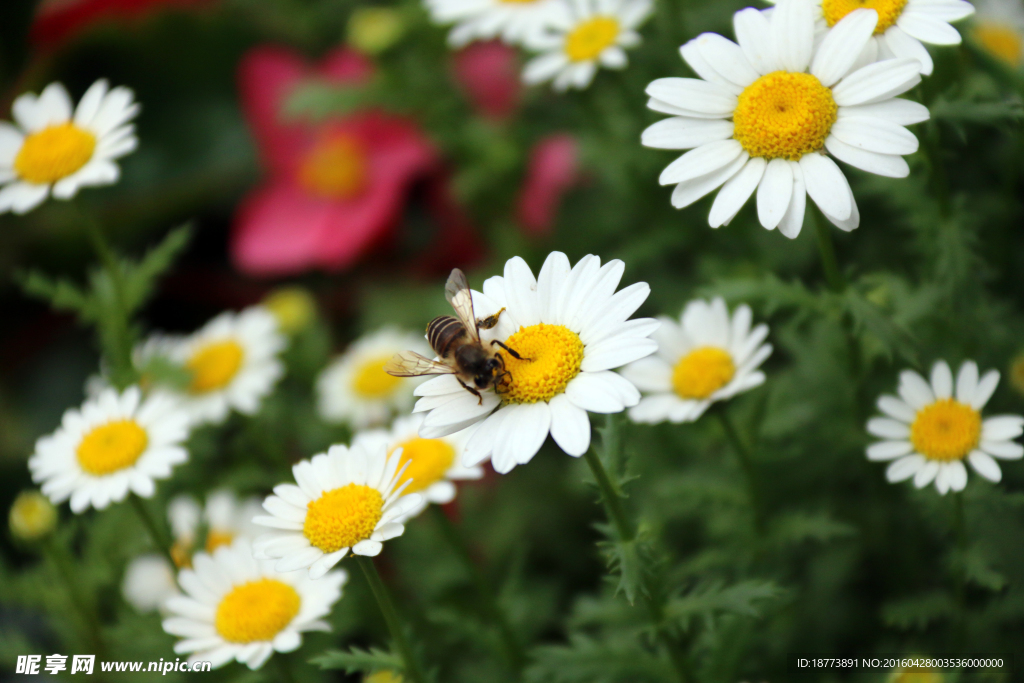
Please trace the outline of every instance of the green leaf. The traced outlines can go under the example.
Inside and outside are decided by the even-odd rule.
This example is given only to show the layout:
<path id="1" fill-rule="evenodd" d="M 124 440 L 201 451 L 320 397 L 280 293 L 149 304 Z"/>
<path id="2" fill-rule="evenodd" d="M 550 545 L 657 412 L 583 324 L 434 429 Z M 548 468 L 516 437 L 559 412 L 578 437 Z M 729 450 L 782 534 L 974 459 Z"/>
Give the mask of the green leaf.
<path id="1" fill-rule="evenodd" d="M 949 595 L 944 592 L 935 592 L 891 602 L 882 607 L 882 619 L 884 623 L 890 626 L 905 630 L 915 629 L 922 630 L 929 626 L 932 622 L 948 618 L 954 613 L 955 607 Z"/>
<path id="2" fill-rule="evenodd" d="M 854 288 L 850 287 L 842 294 L 841 303 L 853 320 L 855 333 L 861 334 L 866 331 L 878 339 L 888 354 L 895 352 L 913 364 L 917 364 L 918 355 L 915 340 L 908 331 L 895 322 L 876 305 L 870 301 Z"/>
<path id="3" fill-rule="evenodd" d="M 598 640 L 580 635 L 573 635 L 568 646 L 547 646 L 536 648 L 530 653 L 533 664 L 527 669 L 525 679 L 531 683 L 634 683 L 671 680 L 673 672 L 665 662 L 656 658 L 640 647 L 637 640 L 633 638 L 618 641 Z"/>
<path id="4" fill-rule="evenodd" d="M 46 301 L 56 310 L 75 312 L 83 323 L 95 320 L 97 316 L 96 306 L 91 297 L 78 286 L 66 280 L 61 280 L 54 279 L 38 271 L 30 271 L 18 275 L 17 279 L 23 290 L 28 295 Z"/>
<path id="5" fill-rule="evenodd" d="M 794 545 L 807 541 L 813 541 L 821 543 L 835 539 L 853 536 L 856 532 L 856 528 L 843 522 L 838 521 L 824 513 L 814 513 L 796 512 L 782 515 L 772 524 L 770 535 L 773 542 L 780 545 Z"/>
<path id="6" fill-rule="evenodd" d="M 129 314 L 144 305 L 153 292 L 154 285 L 158 278 L 170 268 L 174 261 L 187 245 L 191 237 L 191 225 L 184 225 L 172 231 L 155 247 L 136 263 L 127 262 L 123 265 L 125 290 L 123 294 L 125 306 Z"/>
<path id="7" fill-rule="evenodd" d="M 605 550 L 610 571 L 619 575 L 616 591 L 625 593 L 628 603 L 634 604 L 637 596 L 641 591 L 644 584 L 644 571 L 645 565 L 639 539 L 633 539 L 632 541 L 624 542 L 616 540 L 602 544 Z"/>
<path id="8" fill-rule="evenodd" d="M 686 630 L 694 618 L 710 619 L 723 614 L 734 614 L 749 617 L 761 616 L 763 604 L 779 598 L 784 593 L 775 583 L 768 581 L 749 580 L 730 586 L 725 586 L 720 582 L 710 582 L 698 586 L 685 595 L 670 599 L 665 607 L 666 618 L 677 622 Z"/>
<path id="9" fill-rule="evenodd" d="M 351 646 L 347 651 L 335 650 L 327 651 L 323 654 L 310 660 L 311 664 L 318 666 L 322 669 L 340 669 L 350 674 L 359 673 L 372 673 L 383 670 L 391 670 L 399 673 L 403 671 L 403 665 L 400 657 L 393 654 L 377 648 L 366 650 Z"/>

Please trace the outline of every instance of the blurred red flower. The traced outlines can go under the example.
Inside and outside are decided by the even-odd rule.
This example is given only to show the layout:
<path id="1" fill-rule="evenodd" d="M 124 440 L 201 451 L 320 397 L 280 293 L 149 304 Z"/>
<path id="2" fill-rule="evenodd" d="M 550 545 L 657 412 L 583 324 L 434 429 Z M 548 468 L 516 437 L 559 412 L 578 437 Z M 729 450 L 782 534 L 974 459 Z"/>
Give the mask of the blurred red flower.
<path id="1" fill-rule="evenodd" d="M 453 66 L 456 79 L 478 112 L 483 116 L 494 119 L 502 119 L 511 115 L 519 105 L 522 90 L 516 50 L 500 41 L 475 42 L 453 55 Z"/>
<path id="2" fill-rule="evenodd" d="M 531 150 L 526 176 L 518 199 L 518 219 L 521 226 L 528 234 L 545 235 L 550 232 L 556 219 L 561 199 L 566 192 L 580 180 L 578 143 L 570 134 L 554 134 L 539 140 Z"/>
<path id="3" fill-rule="evenodd" d="M 61 43 L 75 34 L 99 21 L 110 19 L 135 18 L 160 8 L 197 6 L 204 4 L 211 4 L 214 0 L 43 0 L 38 7 L 31 31 L 31 41 L 38 46 L 50 46 Z"/>
<path id="4" fill-rule="evenodd" d="M 413 122 L 377 111 L 363 110 L 321 123 L 285 119 L 282 110 L 288 97 L 299 83 L 316 78 L 358 87 L 371 76 L 372 68 L 358 53 L 345 49 L 332 52 L 315 69 L 290 50 L 265 47 L 256 49 L 244 58 L 239 71 L 242 105 L 257 142 L 268 179 L 243 201 L 236 217 L 231 249 L 236 267 L 252 275 L 286 275 L 314 268 L 337 270 L 348 267 L 373 246 L 387 238 L 403 210 L 412 184 L 439 170 L 438 155 Z"/>

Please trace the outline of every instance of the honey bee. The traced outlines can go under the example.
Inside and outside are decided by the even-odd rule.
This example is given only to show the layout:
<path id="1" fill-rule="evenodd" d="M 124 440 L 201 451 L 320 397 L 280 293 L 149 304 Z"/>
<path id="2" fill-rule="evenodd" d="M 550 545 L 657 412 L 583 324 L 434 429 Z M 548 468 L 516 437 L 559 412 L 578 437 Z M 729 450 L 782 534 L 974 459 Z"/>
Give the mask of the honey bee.
<path id="1" fill-rule="evenodd" d="M 481 390 L 493 387 L 500 394 L 511 374 L 506 368 L 501 351 L 492 347 L 498 346 L 516 359 L 523 360 L 522 356 L 499 340 L 492 340 L 488 346 L 481 341 L 479 331 L 494 328 L 504 308 L 482 320 L 475 317 L 470 288 L 463 272 L 457 268 L 452 271 L 445 288 L 445 295 L 457 316 L 438 316 L 427 325 L 427 339 L 439 360 L 432 360 L 412 351 L 396 353 L 384 366 L 386 373 L 399 377 L 410 377 L 441 374 L 454 374 L 463 388 L 478 398 L 478 403 L 482 404 Z"/>

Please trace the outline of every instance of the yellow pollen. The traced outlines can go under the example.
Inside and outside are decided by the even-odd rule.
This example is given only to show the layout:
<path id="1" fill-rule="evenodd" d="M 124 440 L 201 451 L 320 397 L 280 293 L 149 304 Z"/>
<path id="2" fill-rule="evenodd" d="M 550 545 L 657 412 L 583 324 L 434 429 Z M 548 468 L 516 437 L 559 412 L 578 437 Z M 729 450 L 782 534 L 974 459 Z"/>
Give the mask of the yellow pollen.
<path id="1" fill-rule="evenodd" d="M 930 460 L 949 461 L 962 459 L 977 446 L 980 439 L 982 421 L 980 413 L 969 405 L 961 403 L 952 398 L 939 400 L 919 410 L 911 427 L 910 439 L 916 451 Z"/>
<path id="2" fill-rule="evenodd" d="M 84 436 L 77 449 L 76 453 L 79 464 L 84 471 L 95 476 L 106 475 L 132 466 L 146 450 L 149 441 L 147 432 L 132 419 L 124 419 L 110 422 L 95 428 Z"/>
<path id="3" fill-rule="evenodd" d="M 366 152 L 358 141 L 346 136 L 336 136 L 322 141 L 310 150 L 300 164 L 297 177 L 299 184 L 315 196 L 327 199 L 351 199 L 361 194 L 367 185 L 368 167 Z"/>
<path id="4" fill-rule="evenodd" d="M 180 539 L 171 544 L 170 553 L 175 565 L 179 569 L 191 568 L 192 564 L 192 543 Z"/>
<path id="5" fill-rule="evenodd" d="M 408 462 L 409 464 L 397 485 L 412 480 L 404 490 L 405 493 L 418 492 L 443 479 L 447 471 L 452 467 L 455 457 L 455 450 L 449 443 L 441 439 L 428 439 L 413 437 L 397 446 L 403 449 L 399 464 L 399 469 Z"/>
<path id="6" fill-rule="evenodd" d="M 541 323 L 528 327 L 522 327 L 504 342 L 524 359 L 519 361 L 507 353 L 503 353 L 506 370 L 512 374 L 503 385 L 502 399 L 506 403 L 534 403 L 540 401 L 548 401 L 565 390 L 568 383 L 579 373 L 584 354 L 584 345 L 577 335 L 564 326 Z"/>
<path id="7" fill-rule="evenodd" d="M 379 491 L 366 485 L 349 484 L 343 487 L 326 492 L 319 499 L 309 502 L 303 529 L 304 534 L 311 544 L 326 553 L 330 553 L 353 546 L 357 543 L 370 537 L 382 515 L 383 499 Z"/>
<path id="8" fill-rule="evenodd" d="M 1004 25 L 988 22 L 978 22 L 973 30 L 975 38 L 986 50 L 1012 67 L 1017 69 L 1024 61 L 1024 39 L 1019 32 Z"/>
<path id="9" fill-rule="evenodd" d="M 390 396 L 402 383 L 402 379 L 388 374 L 383 369 L 384 365 L 392 356 L 381 356 L 372 358 L 364 362 L 356 369 L 352 382 L 352 390 L 362 398 L 375 399 L 380 399 Z"/>
<path id="10" fill-rule="evenodd" d="M 695 349 L 681 359 L 674 367 L 672 381 L 675 392 L 684 399 L 706 399 L 731 381 L 735 373 L 735 367 L 731 355 L 723 349 L 708 346 Z"/>
<path id="11" fill-rule="evenodd" d="M 234 540 L 234 534 L 229 531 L 210 529 L 207 534 L 206 538 L 205 547 L 206 552 L 212 554 L 217 548 L 230 545 Z"/>
<path id="12" fill-rule="evenodd" d="M 616 43 L 620 30 L 619 22 L 614 17 L 598 16 L 581 23 L 577 26 L 567 35 L 565 45 L 565 52 L 571 61 L 577 62 L 595 60 L 607 48 Z"/>
<path id="13" fill-rule="evenodd" d="M 837 118 L 837 106 L 830 91 L 812 74 L 777 71 L 761 77 L 745 88 L 739 96 L 734 115 L 734 137 L 752 157 L 762 157 L 768 160 L 780 158 L 796 161 L 806 154 L 818 151 L 823 148 L 824 142 Z"/>
<path id="14" fill-rule="evenodd" d="M 847 15 L 857 9 L 874 9 L 878 15 L 878 21 L 874 33 L 878 35 L 883 33 L 897 21 L 908 0 L 823 0 L 822 5 L 823 15 L 829 27 L 833 27 Z"/>
<path id="15" fill-rule="evenodd" d="M 50 184 L 71 175 L 80 169 L 92 158 L 96 145 L 96 137 L 91 133 L 81 129 L 70 123 L 64 123 L 47 127 L 26 137 L 23 144 L 14 161 L 14 168 L 20 177 L 31 183 L 40 184 Z"/>
<path id="16" fill-rule="evenodd" d="M 220 636 L 229 642 L 243 644 L 255 642 L 270 641 L 292 621 L 299 612 L 301 601 L 299 594 L 293 587 L 279 580 L 265 578 L 236 586 L 222 599 L 216 610 L 215 627 Z"/>
<path id="17" fill-rule="evenodd" d="M 244 359 L 244 351 L 240 344 L 232 339 L 208 344 L 198 349 L 185 364 L 186 368 L 192 372 L 192 380 L 189 389 L 193 394 L 201 394 L 224 388 L 231 382 L 241 367 Z"/>

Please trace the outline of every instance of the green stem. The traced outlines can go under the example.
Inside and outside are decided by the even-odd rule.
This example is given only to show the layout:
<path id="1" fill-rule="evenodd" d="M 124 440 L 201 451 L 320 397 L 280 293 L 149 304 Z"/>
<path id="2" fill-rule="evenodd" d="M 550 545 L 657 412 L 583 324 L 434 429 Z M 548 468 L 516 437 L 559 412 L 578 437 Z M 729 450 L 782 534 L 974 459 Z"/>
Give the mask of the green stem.
<path id="1" fill-rule="evenodd" d="M 966 602 L 966 568 L 967 540 L 965 516 L 965 505 L 962 493 L 954 493 L 954 517 L 953 521 L 956 547 L 958 557 L 955 564 L 955 582 L 954 589 L 957 606 L 957 619 L 955 641 L 958 646 L 963 646 L 966 633 L 966 620 L 967 615 Z"/>
<path id="2" fill-rule="evenodd" d="M 430 505 L 431 513 L 449 544 L 458 556 L 474 585 L 483 616 L 493 624 L 498 630 L 505 656 L 513 671 L 518 673 L 522 670 L 525 658 L 521 645 L 504 613 L 499 606 L 493 590 L 487 578 L 473 559 L 470 550 L 458 528 L 451 521 L 439 505 Z"/>
<path id="3" fill-rule="evenodd" d="M 44 551 L 64 583 L 66 591 L 73 606 L 79 615 L 82 627 L 82 637 L 94 649 L 97 656 L 105 656 L 106 648 L 102 638 L 99 618 L 94 608 L 82 594 L 76 581 L 72 562 L 67 556 L 65 548 L 59 544 L 54 536 L 50 535 L 43 544 Z"/>
<path id="4" fill-rule="evenodd" d="M 635 541 L 637 534 L 636 527 L 626 514 L 621 493 L 615 488 L 601 459 L 592 447 L 585 452 L 584 456 L 598 485 L 606 512 L 613 524 L 620 542 L 630 543 Z M 666 650 L 680 683 L 685 683 L 691 678 L 688 674 L 688 667 L 682 646 L 666 627 L 663 604 L 654 596 L 645 574 L 640 576 L 640 592 L 649 611 L 657 640 Z M 612 430 L 616 416 L 608 415 L 609 429 L 606 433 L 606 437 Z"/>
<path id="5" fill-rule="evenodd" d="M 125 284 L 122 270 L 113 251 L 108 244 L 98 223 L 85 210 L 80 210 L 87 234 L 99 259 L 110 281 L 113 309 L 109 315 L 101 316 L 98 325 L 107 327 L 100 334 L 102 348 L 109 364 L 112 384 L 121 390 L 138 380 L 132 359 L 132 342 L 129 325 L 129 314 L 125 300 Z"/>
<path id="6" fill-rule="evenodd" d="M 759 532 L 764 531 L 764 520 L 757 480 L 754 468 L 751 450 L 740 436 L 733 422 L 724 407 L 720 407 L 716 412 L 721 425 L 743 471 L 748 492 L 749 501 L 754 521 L 755 529 Z"/>
<path id="7" fill-rule="evenodd" d="M 277 671 L 279 683 L 295 683 L 295 677 L 289 664 L 288 658 L 286 653 L 275 653 L 272 658 L 275 660 L 275 667 Z"/>
<path id="8" fill-rule="evenodd" d="M 809 205 L 805 214 L 805 220 L 810 223 L 815 233 L 826 281 L 830 289 L 837 293 L 844 291 L 847 285 L 845 278 L 840 270 L 830 227 L 827 220 L 822 216 L 816 215 L 816 209 Z"/>
<path id="9" fill-rule="evenodd" d="M 355 560 L 361 568 L 377 601 L 390 633 L 404 665 L 403 678 L 413 683 L 425 683 L 425 679 L 419 664 L 403 631 L 396 609 L 389 593 L 378 573 L 372 559 L 364 556 L 355 556 Z"/>
<path id="10" fill-rule="evenodd" d="M 170 549 L 171 547 L 171 542 L 161 530 L 147 508 L 145 503 L 141 498 L 131 493 L 128 498 L 133 508 L 149 534 L 151 541 L 169 562 L 172 569 L 176 569 L 176 564 Z"/>

